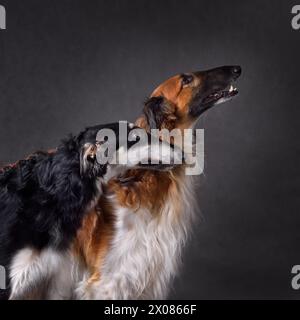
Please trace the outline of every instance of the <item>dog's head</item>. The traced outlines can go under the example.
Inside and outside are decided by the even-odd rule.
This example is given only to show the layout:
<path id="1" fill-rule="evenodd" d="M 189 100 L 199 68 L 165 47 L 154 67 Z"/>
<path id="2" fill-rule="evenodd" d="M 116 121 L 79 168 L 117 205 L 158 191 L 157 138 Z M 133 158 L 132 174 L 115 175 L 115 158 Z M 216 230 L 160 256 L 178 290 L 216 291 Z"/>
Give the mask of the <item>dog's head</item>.
<path id="1" fill-rule="evenodd" d="M 107 170 L 107 163 L 100 163 L 98 160 L 97 155 L 101 150 L 101 143 L 97 139 L 97 135 L 99 131 L 105 129 L 111 129 L 117 139 L 117 143 L 116 148 L 120 147 L 119 146 L 119 139 L 118 141 L 119 133 L 119 127 L 118 123 L 112 123 L 110 124 L 93 126 L 87 128 L 76 137 L 76 142 L 79 150 L 80 158 L 80 173 L 82 177 L 94 178 L 97 177 L 102 177 L 106 174 Z"/>
<path id="2" fill-rule="evenodd" d="M 201 114 L 215 105 L 228 101 L 239 93 L 232 85 L 241 74 L 241 67 L 237 66 L 225 66 L 205 71 L 195 72 L 182 74 L 175 76 L 169 79 L 156 88 L 145 104 L 143 117 L 137 120 L 137 125 L 150 129 L 167 129 L 171 130 L 175 128 L 184 129 L 191 128 L 195 123 Z"/>
<path id="3" fill-rule="evenodd" d="M 161 141 L 152 142 L 151 135 L 143 129 L 136 127 L 132 124 L 123 122 L 123 127 L 121 123 L 114 123 L 106 125 L 101 125 L 88 128 L 83 132 L 77 136 L 76 140 L 80 151 L 80 172 L 81 176 L 91 178 L 100 177 L 107 179 L 106 175 L 111 176 L 112 166 L 114 169 L 114 173 L 125 169 L 149 169 L 162 171 L 171 169 L 177 165 L 183 158 L 182 150 L 168 143 Z M 124 157 L 124 151 L 128 160 L 124 163 L 119 163 L 118 159 L 122 153 Z M 143 133 L 145 139 L 141 139 L 138 133 Z M 101 130 L 104 134 L 99 134 Z M 166 159 L 170 160 L 167 163 Z M 115 162 L 108 162 L 112 160 Z"/>

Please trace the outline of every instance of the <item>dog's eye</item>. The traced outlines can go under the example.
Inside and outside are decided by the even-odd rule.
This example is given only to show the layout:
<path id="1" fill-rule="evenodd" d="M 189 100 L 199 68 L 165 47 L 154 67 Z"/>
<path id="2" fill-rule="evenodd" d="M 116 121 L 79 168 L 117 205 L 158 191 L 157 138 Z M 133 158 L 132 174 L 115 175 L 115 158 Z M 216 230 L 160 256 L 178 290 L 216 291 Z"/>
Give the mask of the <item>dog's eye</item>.
<path id="1" fill-rule="evenodd" d="M 182 85 L 185 86 L 189 84 L 193 81 L 193 75 L 189 75 L 183 74 L 182 77 Z"/>

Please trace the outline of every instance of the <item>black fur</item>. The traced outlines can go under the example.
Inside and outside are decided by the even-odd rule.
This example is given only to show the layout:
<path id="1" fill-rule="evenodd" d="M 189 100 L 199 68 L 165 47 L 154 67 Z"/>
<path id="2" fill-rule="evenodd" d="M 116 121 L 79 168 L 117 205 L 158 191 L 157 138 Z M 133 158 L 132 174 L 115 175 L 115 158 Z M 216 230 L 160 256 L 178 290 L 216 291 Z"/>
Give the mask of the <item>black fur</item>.
<path id="1" fill-rule="evenodd" d="M 113 130 L 117 139 L 116 144 L 117 149 L 125 142 L 129 148 L 134 145 L 135 141 L 128 142 L 126 137 L 119 137 L 119 123 L 109 124 L 109 125 L 90 127 L 76 136 L 71 136 L 62 142 L 55 152 L 37 152 L 26 159 L 18 162 L 14 165 L 0 169 L 0 264 L 6 268 L 8 274 L 12 260 L 18 251 L 25 248 L 34 249 L 38 252 L 46 248 L 51 248 L 59 252 L 65 252 L 69 247 L 82 223 L 83 217 L 88 208 L 99 194 L 98 182 L 96 178 L 100 178 L 107 173 L 107 165 L 100 165 L 93 154 L 99 145 L 96 141 L 98 131 L 105 128 Z M 136 167 L 145 168 L 152 167 L 157 170 L 168 170 L 173 166 L 160 164 L 145 166 L 138 163 Z M 9 289 L 5 291 L 0 290 L 0 299 L 7 299 L 9 295 Z M 133 127 L 127 124 L 127 135 Z M 147 138 L 150 142 L 150 134 Z"/>
<path id="2" fill-rule="evenodd" d="M 94 160 L 89 163 L 82 173 L 82 153 L 85 143 L 94 144 L 97 132 L 102 128 L 109 128 L 118 131 L 118 123 L 106 126 L 98 126 L 87 129 L 76 137 L 70 137 L 62 142 L 55 153 L 39 152 L 35 153 L 25 160 L 19 161 L 15 165 L 0 169 L 0 265 L 6 267 L 7 273 L 11 260 L 16 252 L 22 248 L 30 247 L 40 251 L 46 247 L 52 247 L 58 251 L 67 249 L 80 226 L 82 219 L 87 207 L 97 194 L 96 179 L 106 173 L 106 166 L 100 165 Z"/>

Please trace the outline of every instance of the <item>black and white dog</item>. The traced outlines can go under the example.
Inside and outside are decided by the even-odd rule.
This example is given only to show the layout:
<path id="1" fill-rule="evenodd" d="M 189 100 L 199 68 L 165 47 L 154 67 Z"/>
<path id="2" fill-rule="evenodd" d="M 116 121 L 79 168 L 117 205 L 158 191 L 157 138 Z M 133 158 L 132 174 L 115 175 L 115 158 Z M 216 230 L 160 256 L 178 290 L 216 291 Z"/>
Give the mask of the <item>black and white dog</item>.
<path id="1" fill-rule="evenodd" d="M 89 128 L 77 135 L 64 140 L 60 146 L 53 152 L 38 152 L 23 160 L 13 165 L 0 170 L 0 264 L 6 268 L 8 275 L 8 289 L 0 293 L 2 299 L 21 299 L 48 298 L 44 295 L 49 294 L 49 282 L 56 277 L 65 262 L 65 258 L 71 243 L 80 227 L 85 213 L 99 199 L 104 181 L 107 174 L 112 172 L 111 165 L 98 163 L 96 154 L 101 146 L 96 140 L 97 132 L 105 127 L 114 131 L 118 137 L 119 123 L 114 124 L 97 126 Z M 123 168 L 132 168 L 145 167 L 138 158 Z M 159 156 L 146 152 L 148 146 L 142 146 L 145 158 L 155 157 L 159 160 Z M 159 171 L 169 167 L 160 164 L 151 166 Z M 178 150 L 173 157 L 181 157 L 180 151 Z M 133 129 L 132 125 L 127 125 L 128 133 Z M 117 140 L 117 147 L 119 150 L 120 146 Z M 164 143 L 163 147 L 171 147 Z"/>

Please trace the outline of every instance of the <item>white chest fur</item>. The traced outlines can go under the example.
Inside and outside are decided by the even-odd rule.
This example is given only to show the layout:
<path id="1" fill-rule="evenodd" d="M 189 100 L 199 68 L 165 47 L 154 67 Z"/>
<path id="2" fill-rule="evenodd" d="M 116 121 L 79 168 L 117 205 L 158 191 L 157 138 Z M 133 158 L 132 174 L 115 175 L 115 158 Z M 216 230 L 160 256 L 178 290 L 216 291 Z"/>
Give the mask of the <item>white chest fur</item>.
<path id="1" fill-rule="evenodd" d="M 168 194 L 163 210 L 159 216 L 155 216 L 145 209 L 141 209 L 135 212 L 123 207 L 117 207 L 115 230 L 115 235 L 101 271 L 101 280 L 94 286 L 90 292 L 90 298 L 95 299 L 162 299 L 166 298 L 171 279 L 176 273 L 181 256 L 181 251 L 189 232 L 194 209 L 193 206 L 193 190 L 191 178 L 185 177 L 185 181 L 182 182 L 180 188 L 180 200 L 172 198 L 177 195 Z"/>

